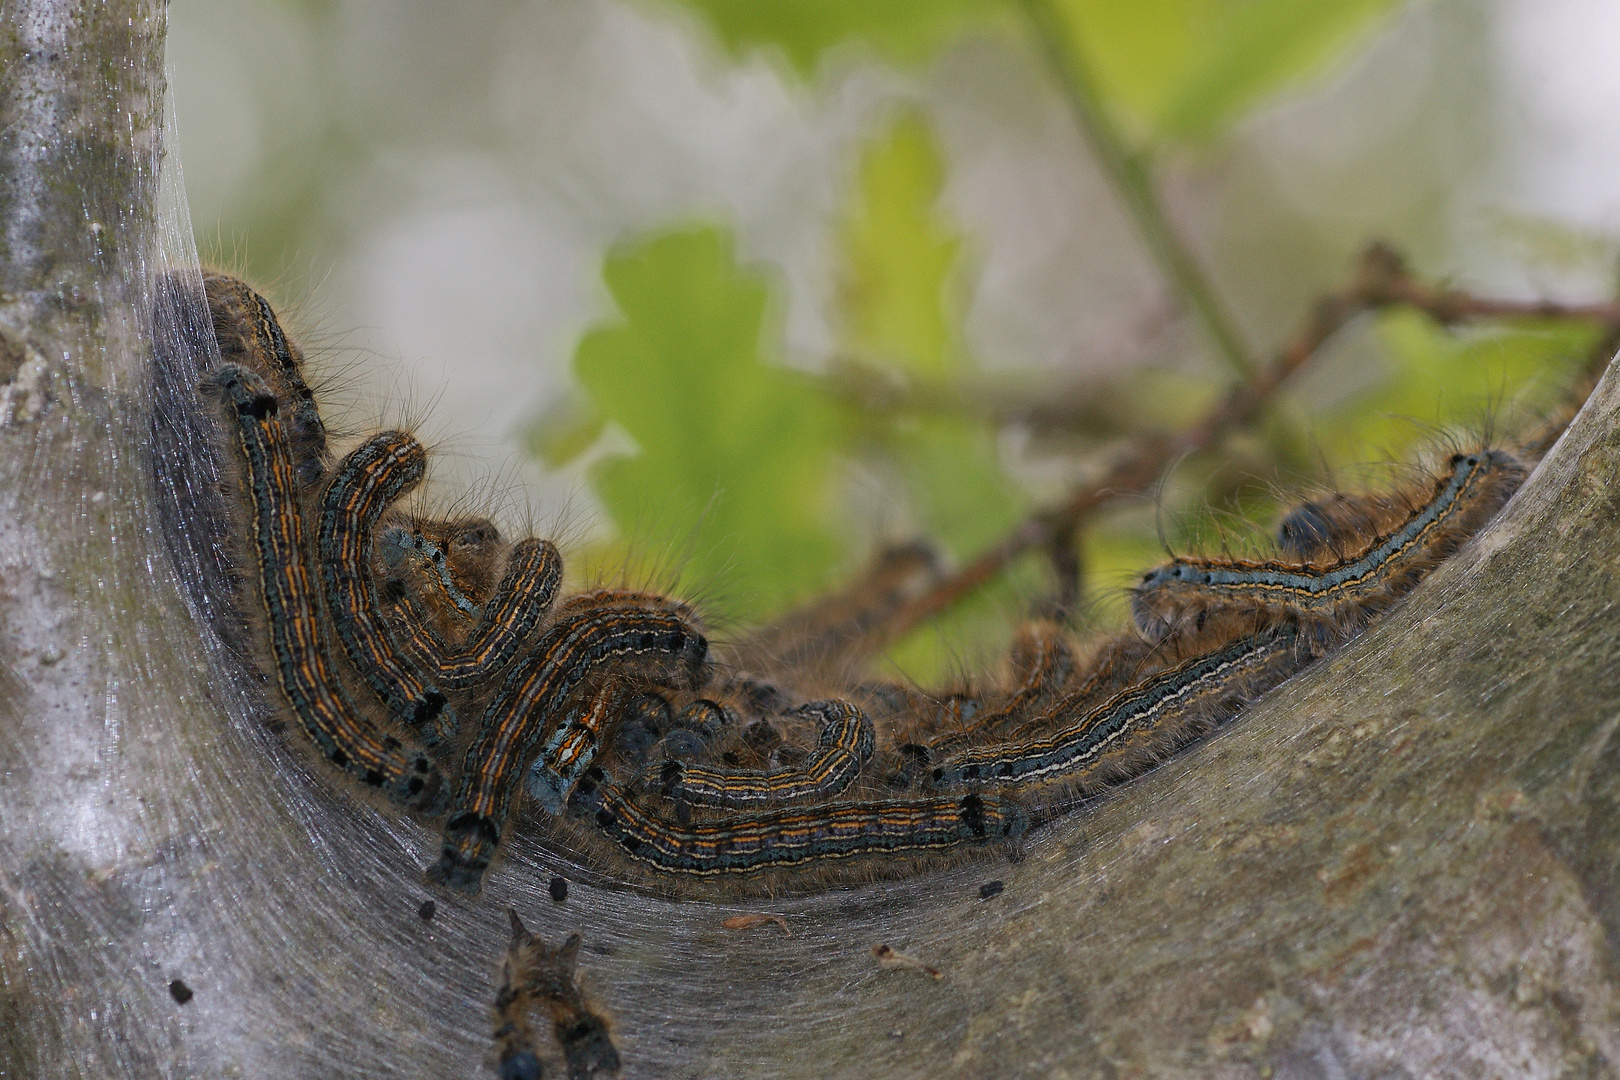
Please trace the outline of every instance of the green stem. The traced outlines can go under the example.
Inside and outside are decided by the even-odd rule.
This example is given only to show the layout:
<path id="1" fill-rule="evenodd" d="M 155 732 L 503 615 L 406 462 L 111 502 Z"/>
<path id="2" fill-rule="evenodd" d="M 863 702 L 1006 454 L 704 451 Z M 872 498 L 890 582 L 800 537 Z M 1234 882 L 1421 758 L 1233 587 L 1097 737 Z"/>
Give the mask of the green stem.
<path id="1" fill-rule="evenodd" d="M 1028 18 L 1079 124 L 1094 153 L 1126 205 L 1151 253 L 1202 325 L 1220 355 L 1240 376 L 1249 377 L 1258 365 L 1206 276 L 1170 225 L 1156 195 L 1152 177 L 1144 158 L 1127 147 L 1124 137 L 1107 112 L 1072 32 L 1056 11 L 1053 0 L 1023 0 Z"/>

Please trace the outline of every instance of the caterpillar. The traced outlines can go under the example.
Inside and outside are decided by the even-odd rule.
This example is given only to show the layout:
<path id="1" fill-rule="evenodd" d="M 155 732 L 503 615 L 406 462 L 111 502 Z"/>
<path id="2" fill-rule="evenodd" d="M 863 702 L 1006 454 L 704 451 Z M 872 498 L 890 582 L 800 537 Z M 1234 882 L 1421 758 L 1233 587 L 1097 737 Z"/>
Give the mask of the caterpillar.
<path id="1" fill-rule="evenodd" d="M 481 617 L 483 606 L 496 584 L 503 547 L 498 527 L 486 518 L 469 518 L 441 521 L 411 515 L 398 517 L 380 530 L 376 544 L 381 575 L 395 583 L 396 598 L 403 598 L 408 590 L 443 637 L 455 638 Z"/>
<path id="2" fill-rule="evenodd" d="M 798 766 L 766 770 L 727 770 L 688 764 L 677 759 L 666 759 L 658 768 L 657 791 L 680 807 L 684 805 L 726 808 L 749 808 L 835 796 L 851 785 L 872 754 L 874 746 L 873 724 L 859 708 L 847 701 L 832 700 L 809 703 L 794 711 L 801 715 L 818 718 L 822 726 L 816 750 Z"/>
<path id="3" fill-rule="evenodd" d="M 405 623 L 413 629 L 413 642 L 435 657 L 434 677 L 449 690 L 469 689 L 481 681 L 504 670 L 531 641 L 552 606 L 561 584 L 563 571 L 561 555 L 550 541 L 529 538 L 513 546 L 498 585 L 482 608 L 482 614 L 457 648 L 422 640 L 419 628 L 425 625 L 408 605 Z"/>
<path id="4" fill-rule="evenodd" d="M 226 274 L 208 274 L 203 278 L 203 286 L 222 363 L 241 365 L 267 381 L 284 410 L 293 467 L 298 483 L 305 489 L 316 487 L 325 476 L 327 465 L 327 433 L 313 394 L 303 375 L 303 352 L 287 337 L 268 302 L 246 284 Z"/>
<path id="5" fill-rule="evenodd" d="M 262 377 L 238 365 L 223 364 L 204 385 L 218 395 L 228 427 L 234 428 L 245 489 L 252 501 L 251 523 L 258 580 L 278 689 L 326 759 L 402 804 L 427 809 L 438 801 L 442 779 L 437 768 L 421 749 L 378 731 L 361 713 L 338 679 L 307 558 L 307 542 L 298 508 L 297 475 L 293 455 L 278 420 L 278 400 Z"/>
<path id="6" fill-rule="evenodd" d="M 476 892 L 510 814 L 521 770 L 534 759 L 563 702 L 579 684 L 608 663 L 634 657 L 677 668 L 665 677 L 694 679 L 707 654 L 707 640 L 684 607 L 665 601 L 655 604 L 633 594 L 588 594 L 572 599 L 557 616 L 532 653 L 513 667 L 487 710 L 478 734 L 466 753 L 445 822 L 440 862 L 429 871 L 432 879 L 459 891 Z M 567 787 L 565 779 L 554 804 L 559 808 Z"/>
<path id="7" fill-rule="evenodd" d="M 1214 727 L 1303 666 L 1311 658 L 1301 650 L 1296 627 L 1286 624 L 1238 638 L 1212 650 L 1190 649 L 1191 657 L 1128 688 L 1097 707 L 1076 715 L 1061 702 L 1042 720 L 1058 729 L 1047 737 L 968 750 L 943 762 L 930 773 L 933 786 L 940 789 L 986 783 L 1001 785 L 1060 784 L 1088 795 L 1143 771 Z"/>
<path id="8" fill-rule="evenodd" d="M 825 861 L 887 855 L 906 856 L 1001 840 L 1017 841 L 1028 828 L 1028 815 L 1014 799 L 992 794 L 844 803 L 782 808 L 727 816 L 724 820 L 686 824 L 666 821 L 633 800 L 600 769 L 592 769 L 574 789 L 569 808 L 604 832 L 628 857 L 662 872 L 698 877 L 743 874 Z"/>
<path id="9" fill-rule="evenodd" d="M 936 756 L 978 739 L 993 735 L 1007 726 L 1029 716 L 1036 708 L 1062 689 L 1076 673 L 1077 661 L 1063 628 L 1050 620 L 1035 620 L 1021 628 L 1015 637 L 1008 663 L 1020 677 L 1017 686 L 1006 699 L 993 708 L 983 709 L 957 731 L 931 741 L 927 748 L 930 754 Z"/>
<path id="10" fill-rule="evenodd" d="M 856 585 L 713 652 L 696 610 L 659 593 L 601 589 L 561 598 L 562 556 L 544 539 L 504 540 L 493 522 L 474 517 L 437 519 L 397 508 L 424 477 L 427 451 L 406 431 L 369 436 L 336 463 L 298 351 L 261 297 L 234 279 L 212 274 L 203 289 L 216 335 L 230 358 L 204 380 L 239 472 L 246 578 L 257 594 L 247 613 L 268 641 L 274 687 L 324 757 L 413 812 L 439 819 L 440 843 L 428 880 L 458 892 L 477 893 L 524 791 L 565 836 L 575 835 L 618 874 L 680 893 L 688 882 L 738 882 L 737 888 L 813 887 L 831 880 L 897 872 L 953 852 L 1020 845 L 1027 832 L 1082 798 L 1132 779 L 1240 712 L 1248 703 L 1360 630 L 1483 525 L 1517 488 L 1525 469 L 1510 452 L 1492 449 L 1454 455 L 1422 491 L 1332 495 L 1296 506 L 1278 527 L 1279 558 L 1266 562 L 1187 557 L 1148 573 L 1131 596 L 1137 630 L 1082 650 L 1058 617 L 1034 618 L 1017 633 L 1004 681 L 934 693 L 860 673 L 876 625 L 940 574 L 936 556 L 922 544 L 890 549 Z M 367 686 L 400 731 L 382 727 L 348 693 L 350 680 Z"/>
<path id="11" fill-rule="evenodd" d="M 1434 481 L 1429 497 L 1414 505 L 1394 526 L 1339 556 L 1332 553 L 1357 529 L 1378 521 L 1381 508 L 1399 505 L 1394 499 L 1344 501 L 1339 507 L 1309 504 L 1285 520 L 1285 542 L 1313 558 L 1264 562 L 1184 557 L 1148 572 L 1132 594 L 1131 607 L 1137 627 L 1146 637 L 1158 639 L 1183 626 L 1201 627 L 1211 619 L 1234 617 L 1298 622 L 1319 652 L 1340 644 L 1408 592 L 1494 515 L 1520 485 L 1526 472 L 1521 462 L 1504 450 L 1454 454 Z"/>
<path id="12" fill-rule="evenodd" d="M 420 484 L 426 469 L 426 452 L 415 438 L 404 432 L 391 431 L 374 435 L 340 461 L 321 499 L 316 553 L 322 577 L 324 597 L 345 653 L 382 702 L 413 731 L 423 732 L 429 747 L 447 741 L 459 731 L 459 721 L 446 695 L 399 644 L 383 615 L 383 605 L 371 567 L 375 527 L 389 507 Z"/>

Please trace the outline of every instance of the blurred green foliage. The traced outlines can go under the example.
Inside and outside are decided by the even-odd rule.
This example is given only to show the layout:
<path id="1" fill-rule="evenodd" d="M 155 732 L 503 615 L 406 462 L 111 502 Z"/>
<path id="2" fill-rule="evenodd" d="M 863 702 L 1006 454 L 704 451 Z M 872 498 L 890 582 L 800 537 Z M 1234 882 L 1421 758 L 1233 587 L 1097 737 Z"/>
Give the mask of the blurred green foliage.
<path id="1" fill-rule="evenodd" d="M 973 363 L 963 350 L 961 321 L 966 308 L 961 238 L 936 208 L 943 184 L 944 165 L 932 133 L 918 114 L 900 117 L 888 133 L 864 148 L 853 206 L 839 230 L 843 269 L 837 314 L 842 324 L 844 359 L 869 368 L 884 369 L 900 379 L 946 383 L 970 373 Z M 968 555 L 991 542 L 1022 515 L 1025 501 L 1009 482 L 997 456 L 995 432 L 969 417 L 933 414 L 864 423 L 858 433 L 900 470 L 916 522 L 951 554 Z"/>
<path id="2" fill-rule="evenodd" d="M 1601 331 L 1590 323 L 1531 320 L 1457 328 L 1444 328 L 1420 312 L 1398 308 L 1379 315 L 1376 332 L 1389 360 L 1384 376 L 1370 389 L 1317 416 L 1311 432 L 1330 465 L 1348 465 L 1367 459 L 1370 447 L 1400 461 L 1431 436 L 1434 424 L 1477 434 L 1505 425 L 1509 431 L 1555 404 L 1578 375 Z"/>
<path id="3" fill-rule="evenodd" d="M 1014 524 L 1027 503 L 998 461 L 995 432 L 971 418 L 943 415 L 888 417 L 870 415 L 833 395 L 824 383 L 784 368 L 774 357 L 773 291 L 769 277 L 736 266 L 728 234 L 717 226 L 667 231 L 610 253 L 602 275 L 623 318 L 591 329 L 576 351 L 575 372 L 588 400 L 552 412 L 533 430 L 530 447 L 555 467 L 589 450 L 612 422 L 635 444 L 632 455 L 608 454 L 592 466 L 590 481 L 623 536 L 677 536 L 681 583 L 706 595 L 731 618 L 756 621 L 825 586 L 833 568 L 855 556 L 847 531 L 837 530 L 836 492 L 848 461 L 875 458 L 896 471 L 917 527 L 954 554 L 967 555 Z M 945 382 L 971 368 L 961 346 L 961 239 L 937 212 L 944 168 L 935 139 L 920 117 L 908 113 L 864 149 L 848 213 L 839 226 L 840 283 L 837 307 L 845 359 L 899 376 Z M 639 562 L 633 552 L 618 550 L 614 556 Z"/>
<path id="4" fill-rule="evenodd" d="M 729 236 L 717 227 L 671 231 L 610 253 L 602 275 L 624 319 L 592 329 L 579 344 L 574 369 L 596 412 L 621 428 L 635 442 L 635 454 L 605 457 L 590 470 L 593 486 L 623 535 L 684 537 L 680 570 L 688 587 L 711 591 L 730 615 L 748 619 L 777 609 L 821 585 L 842 551 L 830 514 L 838 432 L 830 401 L 801 377 L 774 362 L 767 336 L 772 293 L 765 276 L 737 267 Z"/>
<path id="5" fill-rule="evenodd" d="M 788 369 L 777 356 L 776 294 L 769 276 L 738 266 L 724 228 L 670 229 L 611 252 L 602 273 L 622 317 L 592 329 L 579 344 L 574 368 L 587 399 L 542 420 L 530 444 L 553 465 L 587 452 L 611 428 L 627 434 L 635 449 L 602 457 L 590 471 L 593 487 L 624 536 L 680 536 L 680 581 L 741 622 L 758 622 L 823 588 L 866 556 L 843 525 L 852 466 L 895 481 L 894 514 L 960 560 L 986 548 L 1024 517 L 1034 501 L 1010 476 L 1000 448 L 1005 433 L 973 410 L 873 409 L 838 393 L 833 380 Z M 686 0 L 734 54 L 766 48 L 801 75 L 814 75 L 828 50 L 856 41 L 896 64 L 924 64 L 950 39 L 972 29 L 1015 34 L 1025 25 L 1058 26 L 1068 37 L 1059 43 L 1089 71 L 1100 100 L 1137 145 L 1117 149 L 1138 158 L 1160 143 L 1217 141 L 1254 104 L 1341 61 L 1395 0 L 1028 0 L 1021 6 L 1050 5 L 1057 18 L 1025 24 L 1014 0 L 893 0 L 889 2 Z M 1241 461 L 1184 462 L 1186 508 L 1170 510 L 1166 539 L 1180 543 L 1227 512 L 1262 520 L 1275 505 L 1274 477 L 1365 460 L 1369 446 L 1398 459 L 1428 433 L 1411 418 L 1433 418 L 1449 404 L 1454 422 L 1478 402 L 1510 403 L 1536 385 L 1544 406 L 1594 344 L 1593 328 L 1549 323 L 1448 330 L 1413 312 L 1395 310 L 1374 322 L 1388 368 L 1317 416 L 1286 402 L 1236 444 Z M 949 167 L 924 114 L 894 115 L 860 151 L 853 188 L 834 224 L 836 355 L 823 360 L 903 386 L 961 387 L 976 373 L 962 330 L 972 288 L 970 243 L 939 206 Z M 1050 582 L 1039 562 L 1029 560 L 894 649 L 889 659 L 912 676 L 936 680 L 985 654 Z M 1078 540 L 1093 617 L 1117 618 L 1113 596 L 1162 551 L 1140 503 L 1094 521 Z M 1171 428 L 1189 423 L 1227 385 L 1221 376 L 1180 371 L 1136 374 L 1123 383 L 1137 420 Z"/>
<path id="6" fill-rule="evenodd" d="M 1059 0 L 1054 4 L 1096 76 L 1103 96 L 1156 136 L 1198 141 L 1215 138 L 1247 109 L 1272 94 L 1317 75 L 1349 49 L 1378 18 L 1397 6 L 1395 0 Z"/>
<path id="7" fill-rule="evenodd" d="M 728 48 L 738 55 L 762 46 L 781 52 L 801 74 L 813 74 L 826 50 L 855 41 L 865 44 L 889 60 L 909 64 L 924 63 L 965 30 L 1005 16 L 1003 0 L 776 0 L 764 3 L 753 0 L 682 0 L 703 15 Z"/>
<path id="8" fill-rule="evenodd" d="M 971 373 L 973 365 L 963 346 L 962 327 L 969 283 L 963 261 L 963 239 L 937 206 L 944 182 L 944 162 L 933 134 L 920 114 L 900 116 L 887 133 L 864 147 L 851 208 L 839 228 L 843 268 L 837 302 L 845 361 L 883 371 L 901 382 L 948 384 Z M 899 474 L 913 521 L 950 556 L 968 557 L 994 541 L 1023 516 L 1027 501 L 1000 464 L 996 431 L 972 417 L 942 413 L 867 418 L 852 409 L 852 428 L 865 452 L 891 464 Z M 974 627 L 1006 626 L 1038 582 L 1028 574 L 1018 586 L 1005 581 L 894 650 L 891 658 L 901 670 L 929 678 L 950 667 L 960 647 L 983 637 Z"/>
<path id="9" fill-rule="evenodd" d="M 1399 0 L 1025 0 L 1029 3 L 1050 4 L 1071 36 L 1065 47 L 1079 50 L 1096 75 L 1104 97 L 1138 121 L 1151 135 L 1194 140 L 1210 139 L 1260 99 L 1318 74 L 1346 52 L 1377 20 L 1397 6 Z M 777 51 L 800 73 L 813 74 L 827 50 L 858 41 L 896 63 L 919 64 L 934 58 L 940 47 L 967 30 L 1018 32 L 1020 0 L 780 0 L 771 4 L 742 0 L 682 0 L 703 16 L 727 47 L 739 54 L 760 48 Z"/>

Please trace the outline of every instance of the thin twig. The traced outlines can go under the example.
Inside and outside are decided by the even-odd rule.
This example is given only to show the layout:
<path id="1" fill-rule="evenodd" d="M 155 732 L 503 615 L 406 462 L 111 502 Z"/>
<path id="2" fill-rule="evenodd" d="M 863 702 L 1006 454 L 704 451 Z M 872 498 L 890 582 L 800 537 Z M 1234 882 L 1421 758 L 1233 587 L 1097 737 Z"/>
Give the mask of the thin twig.
<path id="1" fill-rule="evenodd" d="M 1081 595 L 1082 573 L 1083 568 L 1077 543 L 1076 529 L 1070 528 L 1056 532 L 1048 549 L 1048 553 L 1057 587 L 1055 599 L 1055 614 L 1066 621 L 1078 608 Z"/>
<path id="2" fill-rule="evenodd" d="M 1397 252 L 1376 243 L 1364 252 L 1354 284 L 1319 301 L 1311 317 L 1267 367 L 1239 383 L 1195 426 L 1176 436 L 1150 435 L 1133 440 L 1097 478 L 1077 488 L 1063 505 L 1030 516 L 1001 541 L 894 613 L 865 643 L 867 651 L 876 651 L 928 618 L 941 613 L 1001 573 L 1015 559 L 1031 549 L 1050 547 L 1061 536 L 1072 533 L 1084 519 L 1111 499 L 1148 490 L 1168 465 L 1185 455 L 1209 449 L 1224 433 L 1252 421 L 1278 388 L 1349 323 L 1364 313 L 1394 306 L 1411 306 L 1444 323 L 1487 318 L 1535 318 L 1591 321 L 1620 332 L 1620 301 L 1580 304 L 1483 298 L 1459 291 L 1426 285 L 1413 279 Z"/>
<path id="3" fill-rule="evenodd" d="M 1259 366 L 1206 275 L 1172 228 L 1157 197 L 1153 180 L 1143 156 L 1131 150 L 1107 111 L 1072 32 L 1054 8 L 1052 0 L 1025 0 L 1024 5 L 1031 25 L 1094 154 L 1121 197 L 1152 254 L 1203 327 L 1221 357 L 1239 376 L 1252 377 Z"/>
<path id="4" fill-rule="evenodd" d="M 1062 385 L 1044 384 L 1026 377 L 976 374 L 950 379 L 913 379 L 901 373 L 843 358 L 834 358 L 825 374 L 804 376 L 817 382 L 824 393 L 848 403 L 865 417 L 941 416 L 1001 427 L 1016 425 L 1037 432 L 1105 439 L 1135 434 L 1127 407 L 1127 386 L 1106 378 L 1078 380 Z"/>

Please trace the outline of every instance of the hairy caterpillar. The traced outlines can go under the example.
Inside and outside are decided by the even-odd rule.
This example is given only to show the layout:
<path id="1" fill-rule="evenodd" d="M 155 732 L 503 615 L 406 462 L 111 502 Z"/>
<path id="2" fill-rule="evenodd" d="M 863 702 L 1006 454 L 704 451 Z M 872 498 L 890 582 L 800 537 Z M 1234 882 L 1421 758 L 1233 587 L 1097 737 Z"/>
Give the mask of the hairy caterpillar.
<path id="1" fill-rule="evenodd" d="M 1395 501 L 1347 500 L 1339 510 L 1324 510 L 1322 504 L 1308 504 L 1284 523 L 1289 532 L 1285 542 L 1316 557 L 1295 561 L 1260 562 L 1206 558 L 1181 558 L 1146 574 L 1132 595 L 1132 612 L 1139 629 L 1150 638 L 1160 638 L 1180 626 L 1202 627 L 1209 619 L 1232 616 L 1296 622 L 1307 631 L 1314 648 L 1325 649 L 1341 643 L 1404 595 L 1493 516 L 1521 484 L 1526 471 L 1516 458 L 1501 449 L 1454 455 L 1434 482 L 1432 492 L 1389 530 L 1376 533 L 1364 544 L 1336 557 L 1332 551 L 1345 540 L 1340 533 L 1378 522 L 1379 510 Z"/>
<path id="2" fill-rule="evenodd" d="M 658 768 L 657 791 L 677 804 L 724 808 L 749 808 L 834 796 L 847 789 L 870 758 L 875 744 L 872 723 L 859 708 L 848 702 L 833 700 L 810 703 L 794 711 L 800 715 L 819 718 L 822 726 L 816 750 L 798 766 L 764 770 L 727 770 L 691 765 L 675 759 L 667 759 Z"/>
<path id="3" fill-rule="evenodd" d="M 1249 701 L 1296 672 L 1310 658 L 1301 651 L 1294 626 L 1285 625 L 1239 638 L 1211 651 L 1196 650 L 1189 659 L 1153 676 L 1079 716 L 1065 711 L 1062 702 L 1041 720 L 1058 729 L 1051 735 L 1022 742 L 977 748 L 952 757 L 933 769 L 930 777 L 936 789 L 985 783 L 1019 785 L 1061 783 L 1087 795 L 1135 775 L 1221 723 Z"/>
<path id="4" fill-rule="evenodd" d="M 653 604 L 635 594 L 587 594 L 567 602 L 532 651 L 513 667 L 486 713 L 478 735 L 466 753 L 447 815 L 441 859 L 431 872 L 433 879 L 462 891 L 474 891 L 497 846 L 512 805 L 521 772 L 536 755 L 563 702 L 578 685 L 606 664 L 631 657 L 663 661 L 676 669 L 665 677 L 694 679 L 707 654 L 707 640 L 682 606 L 665 601 Z"/>
<path id="5" fill-rule="evenodd" d="M 219 396 L 228 425 L 235 429 L 246 489 L 252 500 L 251 518 L 260 593 L 265 611 L 278 688 L 326 759 L 398 802 L 420 808 L 431 808 L 440 796 L 441 776 L 426 754 L 391 735 L 382 734 L 360 712 L 339 681 L 319 610 L 319 599 L 307 560 L 308 546 L 298 508 L 295 463 L 278 421 L 278 401 L 263 378 L 237 365 L 222 365 L 207 383 Z"/>
<path id="6" fill-rule="evenodd" d="M 1028 827 L 1028 815 L 1015 800 L 992 794 L 902 800 L 840 803 L 778 809 L 730 816 L 720 821 L 682 824 L 665 821 L 633 800 L 601 770 L 592 770 L 574 790 L 569 807 L 603 831 L 631 858 L 664 872 L 704 877 L 798 866 L 813 862 L 883 855 L 908 855 L 1000 840 L 1018 840 Z"/>
<path id="7" fill-rule="evenodd" d="M 321 482 L 327 467 L 327 433 L 312 392 L 303 375 L 303 352 L 286 336 L 266 299 L 239 280 L 224 274 L 205 275 L 203 285 L 222 362 L 242 365 L 267 381 L 282 404 L 295 474 L 301 487 L 313 488 Z"/>
<path id="8" fill-rule="evenodd" d="M 501 982 L 495 998 L 497 1071 L 502 1080 L 540 1080 L 542 1069 L 530 1016 L 536 1009 L 544 1009 L 571 1077 L 609 1076 L 618 1074 L 622 1064 L 606 1021 L 583 995 L 575 978 L 582 936 L 570 934 L 555 950 L 525 927 L 515 910 L 509 912 L 512 937 L 503 961 Z"/>
<path id="9" fill-rule="evenodd" d="M 215 329 L 246 366 L 225 364 L 208 380 L 240 457 L 251 575 L 280 693 L 325 757 L 417 812 L 443 815 L 441 850 L 428 878 L 461 892 L 477 892 L 523 790 L 557 823 L 575 822 L 616 873 L 679 892 L 683 882 L 738 882 L 741 889 L 804 887 L 909 869 L 941 854 L 1018 841 L 1073 801 L 1142 774 L 1365 625 L 1482 525 L 1516 488 L 1524 468 L 1503 450 L 1456 455 L 1419 499 L 1398 492 L 1331 496 L 1301 505 L 1283 520 L 1279 542 L 1287 558 L 1262 563 L 1188 557 L 1147 575 L 1132 601 L 1143 635 L 1122 635 L 1082 651 L 1055 618 L 1034 619 L 1017 633 L 1005 680 L 939 694 L 863 677 L 860 663 L 883 616 L 939 575 L 932 551 L 918 544 L 889 551 L 857 585 L 749 635 L 711 659 L 702 621 L 691 607 L 656 593 L 601 589 L 558 600 L 563 561 L 553 544 L 533 538 L 509 545 L 488 520 L 403 514 L 396 505 L 422 481 L 427 453 L 407 432 L 377 433 L 329 469 L 325 428 L 301 371 L 301 357 L 261 298 L 235 280 L 214 275 L 206 292 Z M 441 749 L 438 763 L 401 735 L 382 730 L 347 694 L 346 678 L 367 683 L 395 721 Z"/>
<path id="10" fill-rule="evenodd" d="M 410 578 L 413 603 L 421 605 L 443 637 L 455 638 L 481 617 L 483 607 L 496 585 L 503 548 L 498 528 L 486 518 L 468 518 L 440 521 L 414 516 L 401 516 L 380 530 L 376 550 L 385 575 L 395 581 L 402 597 L 408 587 L 403 579 Z"/>
<path id="11" fill-rule="evenodd" d="M 384 432 L 368 439 L 339 463 L 321 501 L 316 551 L 327 605 L 346 655 L 389 710 L 413 730 L 423 732 L 430 747 L 448 740 L 459 731 L 459 721 L 445 694 L 401 646 L 385 620 L 383 606 L 371 568 L 375 527 L 389 507 L 418 485 L 426 472 L 426 452 L 415 438 L 403 432 Z"/>
<path id="12" fill-rule="evenodd" d="M 1010 666 L 1020 677 L 1013 693 L 995 707 L 981 710 L 959 730 L 931 741 L 926 749 L 934 756 L 1004 730 L 1008 725 L 1023 720 L 1065 686 L 1076 672 L 1077 661 L 1062 627 L 1048 620 L 1037 620 L 1021 628 L 1015 638 L 1009 657 Z"/>

